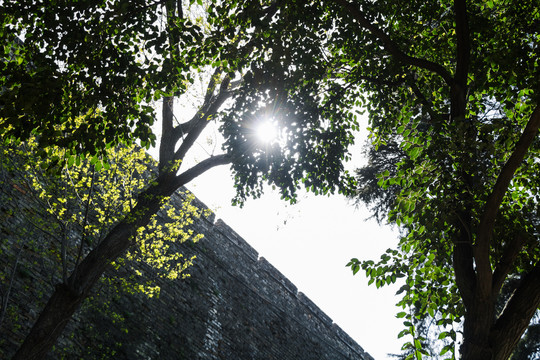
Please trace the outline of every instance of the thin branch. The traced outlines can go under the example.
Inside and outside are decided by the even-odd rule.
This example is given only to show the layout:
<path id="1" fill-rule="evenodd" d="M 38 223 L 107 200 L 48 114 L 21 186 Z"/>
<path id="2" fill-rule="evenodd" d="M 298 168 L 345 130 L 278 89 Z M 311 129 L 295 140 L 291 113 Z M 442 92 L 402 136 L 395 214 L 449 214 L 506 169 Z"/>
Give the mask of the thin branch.
<path id="1" fill-rule="evenodd" d="M 182 160 L 185 156 L 187 152 L 193 145 L 201 133 L 208 124 L 209 122 L 209 118 L 217 113 L 222 105 L 232 94 L 227 91 L 230 79 L 226 76 L 221 83 L 219 92 L 217 96 L 211 98 L 208 103 L 204 104 L 195 116 L 198 118 L 198 119 L 194 126 L 189 132 L 177 151 L 174 155 L 173 161 Z"/>
<path id="2" fill-rule="evenodd" d="M 211 77 L 208 85 L 207 88 L 203 104 L 209 104 L 215 92 L 217 84 L 217 80 L 221 77 L 223 71 L 221 67 L 218 67 L 214 72 L 214 73 Z"/>
<path id="3" fill-rule="evenodd" d="M 351 79 L 365 81 L 376 84 L 382 86 L 396 87 L 405 83 L 405 78 L 398 79 L 394 80 L 384 80 L 376 77 L 370 76 L 361 75 L 357 75 L 356 72 L 350 72 L 347 76 L 346 80 L 347 79 Z M 347 81 L 345 82 L 349 83 L 352 81 Z"/>
<path id="4" fill-rule="evenodd" d="M 239 89 L 243 83 L 243 79 L 238 79 L 240 80 L 232 81 L 230 82 L 230 86 L 229 91 L 235 91 Z"/>
<path id="5" fill-rule="evenodd" d="M 2 324 L 6 314 L 9 301 L 10 294 L 13 287 L 14 280 L 20 257 L 22 253 L 23 249 L 22 245 L 17 254 L 12 270 L 8 286 L 5 295 L 2 296 L 2 307 L 0 317 L 0 328 Z"/>
<path id="6" fill-rule="evenodd" d="M 41 231 L 45 234 L 49 236 L 53 239 L 57 241 L 57 242 L 61 242 L 61 240 L 52 233 L 41 227 L 35 223 L 29 218 L 25 218 L 25 222 L 26 221 L 35 228 Z M 59 221 L 59 226 L 63 227 L 65 225 Z"/>
<path id="7" fill-rule="evenodd" d="M 153 2 L 145 5 L 145 6 L 136 7 L 129 11 L 125 12 L 121 15 L 121 21 L 123 21 L 127 18 L 129 18 L 137 12 L 143 10 L 145 10 L 151 7 L 165 3 L 166 0 L 160 0 Z"/>
<path id="8" fill-rule="evenodd" d="M 426 110 L 429 115 L 433 123 L 438 118 L 437 114 L 433 109 L 433 105 L 424 95 L 415 83 L 411 83 L 411 88 L 413 92 L 422 105 Z"/>
<path id="9" fill-rule="evenodd" d="M 64 206 L 64 210 L 63 221 L 59 217 L 57 221 L 61 224 L 62 235 L 61 244 L 61 252 L 62 274 L 62 282 L 65 283 L 67 278 L 67 271 L 68 266 L 67 257 L 67 252 L 68 234 L 66 221 L 65 221 L 68 216 L 69 212 L 69 207 L 67 199 L 68 199 L 67 190 L 67 186 L 63 183 L 63 196 L 65 200 Z M 82 201 L 82 200 L 79 196 L 78 192 L 75 190 L 76 196 Z M 69 177 L 69 175 L 69 171 L 65 171 L 67 172 Z M 70 176 L 69 179 L 71 180 Z"/>
<path id="10" fill-rule="evenodd" d="M 208 85 L 206 91 L 203 104 L 200 108 L 198 112 L 188 121 L 180 124 L 175 127 L 172 131 L 174 143 L 178 142 L 183 136 L 191 131 L 200 120 L 203 115 L 207 110 L 211 104 L 212 99 L 213 99 L 217 84 L 217 80 L 219 79 L 223 72 L 221 68 L 217 68 L 211 77 Z"/>
<path id="11" fill-rule="evenodd" d="M 65 226 L 62 226 L 62 231 L 61 250 L 61 254 L 62 276 L 62 282 L 65 283 L 67 279 L 67 271 L 68 273 L 67 266 L 68 268 L 67 259 L 67 242 L 68 234 Z"/>
<path id="12" fill-rule="evenodd" d="M 75 262 L 74 269 L 76 269 L 78 265 L 82 255 L 85 241 L 86 241 L 86 231 L 88 223 L 88 217 L 90 206 L 92 191 L 94 185 L 95 175 L 95 166 L 93 165 L 90 167 L 92 168 L 91 179 L 90 185 L 88 191 L 88 196 L 85 209 L 85 213 L 83 222 L 83 226 L 78 254 Z"/>
<path id="13" fill-rule="evenodd" d="M 444 67 L 437 63 L 421 58 L 412 57 L 401 50 L 398 44 L 394 41 L 383 31 L 368 20 L 358 6 L 351 3 L 347 0 L 332 0 L 337 4 L 343 7 L 358 23 L 362 27 L 368 30 L 373 35 L 382 42 L 384 48 L 400 62 L 427 70 L 441 76 L 448 86 L 453 86 L 454 80 L 449 72 Z"/>
<path id="14" fill-rule="evenodd" d="M 466 88 L 467 82 L 468 71 L 470 60 L 470 38 L 466 4 L 466 0 L 455 0 L 454 3 L 456 26 L 457 54 L 456 58 L 457 62 L 456 67 L 455 82 L 463 88 Z"/>
<path id="15" fill-rule="evenodd" d="M 493 273 L 492 286 L 492 295 L 494 296 L 498 294 L 517 256 L 521 250 L 525 241 L 524 237 L 520 235 L 516 235 L 511 241 L 509 241 L 503 252 L 503 254 Z"/>

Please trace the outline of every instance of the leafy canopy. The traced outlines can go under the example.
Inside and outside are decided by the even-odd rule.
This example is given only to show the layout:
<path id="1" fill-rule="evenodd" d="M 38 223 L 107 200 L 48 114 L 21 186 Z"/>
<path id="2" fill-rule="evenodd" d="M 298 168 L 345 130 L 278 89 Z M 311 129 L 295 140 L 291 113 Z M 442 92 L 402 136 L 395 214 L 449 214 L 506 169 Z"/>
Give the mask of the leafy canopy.
<path id="1" fill-rule="evenodd" d="M 3 45 L 0 66 L 0 85 L 2 89 L 0 103 L 0 132 L 2 136 L 26 140 L 32 134 L 38 135 L 41 147 L 53 144 L 82 153 L 101 153 L 106 145 L 139 140 L 144 145 L 156 143 L 150 127 L 154 121 L 153 101 L 160 98 L 164 91 L 173 93 L 185 89 L 191 80 L 189 72 L 190 64 L 197 62 L 198 56 L 192 46 L 200 40 L 200 29 L 188 18 L 177 17 L 175 21 L 167 22 L 162 2 L 85 0 L 65 2 L 35 1 L 8 1 L 3 4 L 0 16 L 0 38 Z M 74 119 L 85 116 L 85 122 L 77 123 Z M 175 37 L 174 45 L 169 45 L 169 37 Z"/>
<path id="2" fill-rule="evenodd" d="M 155 145 L 155 137 L 150 128 L 155 121 L 154 102 L 165 96 L 179 96 L 185 94 L 200 71 L 214 73 L 198 117 L 218 122 L 225 139 L 224 150 L 230 157 L 238 191 L 237 203 L 241 203 L 248 196 L 259 196 L 264 180 L 281 189 L 284 198 L 293 199 L 298 188 L 304 186 L 317 193 L 346 192 L 352 188 L 353 179 L 343 168 L 342 161 L 349 158 L 347 148 L 353 142 L 352 129 L 357 127 L 355 115 L 347 111 L 335 119 L 328 115 L 337 109 L 346 109 L 353 102 L 342 95 L 340 84 L 329 84 L 327 91 L 333 100 L 313 99 L 309 96 L 317 89 L 315 83 L 289 97 L 289 86 L 260 60 L 273 55 L 262 48 L 257 33 L 250 33 L 252 26 L 240 24 L 251 14 L 264 8 L 255 2 L 236 8 L 233 2 L 213 3 L 170 1 L 113 2 L 100 0 L 64 2 L 13 2 L 6 5 L 0 17 L 1 24 L 0 37 L 5 45 L 0 68 L 0 83 L 3 90 L 0 96 L 0 132 L 3 137 L 25 140 L 32 134 L 37 135 L 40 146 L 58 145 L 69 150 L 71 154 L 104 154 L 104 149 L 117 144 L 137 140 L 144 146 Z M 278 119 L 284 143 L 257 145 L 254 129 L 264 116 Z M 286 70 L 292 61 L 296 61 L 300 70 L 324 75 L 322 68 L 308 58 L 312 55 L 300 53 L 275 63 L 277 69 Z M 274 14 L 270 12 L 256 23 L 270 23 Z M 224 105 L 215 109 L 210 106 L 216 100 Z M 82 115 L 86 120 L 77 124 L 73 119 Z M 191 121 L 181 128 L 184 133 L 190 130 Z M 309 36 L 310 31 L 304 31 L 301 36 Z"/>

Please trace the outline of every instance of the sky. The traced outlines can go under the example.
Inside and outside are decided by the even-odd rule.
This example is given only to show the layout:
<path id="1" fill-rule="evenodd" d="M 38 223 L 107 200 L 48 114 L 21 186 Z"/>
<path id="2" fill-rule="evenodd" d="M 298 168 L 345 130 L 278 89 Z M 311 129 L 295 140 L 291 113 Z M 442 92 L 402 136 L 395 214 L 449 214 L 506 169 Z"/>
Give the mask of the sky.
<path id="1" fill-rule="evenodd" d="M 352 257 L 377 260 L 385 250 L 396 245 L 398 238 L 397 231 L 388 226 L 381 226 L 373 219 L 367 220 L 371 215 L 367 209 L 355 207 L 350 201 L 339 195 L 323 196 L 301 193 L 297 204 L 292 205 L 280 199 L 278 193 L 268 188 L 260 199 L 249 199 L 242 208 L 230 206 L 234 194 L 233 181 L 228 166 L 220 166 L 204 173 L 188 184 L 187 188 L 216 213 L 216 219 L 220 218 L 240 235 L 267 260 L 290 280 L 356 341 L 366 351 L 376 360 L 389 359 L 387 353 L 399 353 L 403 339 L 397 339 L 397 335 L 403 328 L 402 321 L 394 316 L 399 311 L 395 306 L 399 299 L 394 295 L 401 285 L 395 284 L 378 289 L 367 285 L 368 280 L 361 270 L 355 277 L 346 265 Z M 346 167 L 352 170 L 365 162 L 360 149 L 368 137 L 365 128 L 358 134 L 355 146 L 351 150 L 352 160 Z M 193 156 L 192 162 L 207 156 L 202 151 Z M 198 148 L 208 147 L 208 141 L 202 141 Z M 214 137 L 216 133 L 203 135 L 206 139 Z"/>

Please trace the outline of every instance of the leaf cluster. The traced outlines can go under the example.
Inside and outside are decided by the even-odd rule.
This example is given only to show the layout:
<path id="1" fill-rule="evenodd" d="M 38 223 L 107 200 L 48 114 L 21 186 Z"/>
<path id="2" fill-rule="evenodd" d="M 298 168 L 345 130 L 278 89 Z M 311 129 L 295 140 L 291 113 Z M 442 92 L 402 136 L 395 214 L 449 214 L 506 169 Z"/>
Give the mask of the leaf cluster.
<path id="1" fill-rule="evenodd" d="M 352 191 L 353 178 L 344 168 L 343 163 L 351 157 L 347 149 L 354 141 L 353 131 L 358 129 L 357 112 L 352 109 L 355 102 L 352 89 L 343 86 L 343 74 L 332 74 L 324 59 L 328 54 L 328 43 L 327 29 L 331 28 L 333 20 L 317 5 L 310 3 L 292 3 L 286 6 L 278 2 L 230 1 L 211 8 L 220 37 L 228 46 L 224 46 L 221 56 L 230 59 L 229 63 L 242 74 L 241 85 L 235 93 L 233 105 L 227 109 L 222 122 L 221 131 L 225 137 L 224 148 L 233 157 L 232 168 L 240 202 L 248 196 L 260 196 L 263 180 L 281 189 L 284 198 L 293 199 L 300 185 L 316 193 L 330 194 L 336 191 L 346 193 Z M 257 124 L 266 118 L 277 119 L 281 141 L 270 144 L 257 144 L 255 130 Z M 305 19 L 319 19 L 299 27 L 296 17 L 301 9 Z"/>
<path id="2" fill-rule="evenodd" d="M 462 321 L 465 311 L 456 285 L 453 254 L 463 235 L 474 244 L 481 215 L 502 168 L 514 150 L 520 134 L 538 101 L 537 79 L 539 68 L 537 52 L 539 35 L 534 26 L 540 21 L 538 9 L 528 2 L 512 5 L 502 2 L 484 4 L 469 2 L 468 12 L 471 29 L 471 55 L 465 118 L 453 118 L 451 87 L 445 84 L 444 73 L 412 65 L 408 67 L 396 56 L 387 59 L 388 63 L 379 63 L 384 70 L 372 68 L 386 84 L 372 80 L 366 89 L 369 93 L 368 109 L 372 130 L 368 165 L 357 171 L 359 187 L 357 199 L 372 206 L 378 219 L 386 218 L 399 226 L 403 234 L 391 266 L 367 261 L 350 264 L 354 273 L 362 266 L 373 283 L 381 284 L 404 267 L 408 269 L 406 284 L 400 289 L 403 297 L 399 304 L 405 311 L 398 314 L 406 319 L 406 328 L 400 335 L 413 334 L 411 315 L 421 322 L 431 317 L 441 328 L 439 337 L 455 341 L 455 330 L 448 331 L 443 328 Z M 489 255 L 494 265 L 501 262 L 504 251 L 513 246 L 516 237 L 524 237 L 524 244 L 510 271 L 511 276 L 523 274 L 539 261 L 538 232 L 538 193 L 540 184 L 534 174 L 538 171 L 539 142 L 534 140 L 523 162 L 516 172 L 502 200 L 493 231 Z M 456 43 L 453 23 L 454 13 L 448 4 L 425 1 L 417 13 L 409 12 L 409 5 L 403 3 L 399 13 L 385 12 L 384 4 L 376 8 L 384 14 L 380 26 L 411 56 L 443 65 L 450 73 L 455 70 Z M 521 25 L 510 30 L 504 26 L 520 23 L 520 15 L 525 19 Z M 454 345 L 450 343 L 440 353 L 454 352 Z"/>
<path id="3" fill-rule="evenodd" d="M 15 146 L 11 144 L 2 146 L 1 164 L 3 171 L 12 171 L 13 182 L 21 182 L 18 186 L 32 196 L 39 206 L 29 221 L 48 238 L 49 246 L 42 246 L 55 265 L 55 276 L 65 282 L 70 274 L 77 271 L 79 263 L 86 254 L 101 243 L 104 238 L 117 223 L 123 220 L 138 202 L 138 194 L 158 176 L 152 167 L 153 161 L 142 148 L 135 146 L 123 146 L 107 149 L 106 159 L 83 159 L 65 156 L 66 149 L 52 146 L 44 149 L 48 156 L 45 160 L 34 155 L 39 150 L 37 140 L 31 140 Z M 173 207 L 163 198 L 164 212 L 154 216 L 150 224 L 138 229 L 136 238 L 132 239 L 135 245 L 127 255 L 113 264 L 118 268 L 123 267 L 122 274 L 132 274 L 123 278 L 104 280 L 110 284 L 122 283 L 125 290 L 142 292 L 150 296 L 159 295 L 159 287 L 154 280 L 161 277 L 172 280 L 187 275 L 185 271 L 193 262 L 193 258 L 185 259 L 178 251 L 177 244 L 187 241 L 198 241 L 202 236 L 187 228 L 197 218 L 202 215 L 202 211 L 192 205 L 193 195 L 186 195 L 180 208 Z M 144 275 L 139 268 L 147 269 Z M 58 159 L 67 159 L 63 163 Z"/>

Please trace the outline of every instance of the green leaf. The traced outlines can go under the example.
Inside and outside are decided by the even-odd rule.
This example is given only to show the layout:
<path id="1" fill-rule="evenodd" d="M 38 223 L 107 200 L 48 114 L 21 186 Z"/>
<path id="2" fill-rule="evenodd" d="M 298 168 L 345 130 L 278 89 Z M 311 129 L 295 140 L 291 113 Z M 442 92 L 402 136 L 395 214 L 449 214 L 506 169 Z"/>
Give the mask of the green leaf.
<path id="1" fill-rule="evenodd" d="M 70 167 L 75 163 L 75 160 L 76 156 L 72 155 L 68 157 L 67 166 Z"/>
<path id="2" fill-rule="evenodd" d="M 409 151 L 409 155 L 412 160 L 414 160 L 418 158 L 418 157 L 421 153 L 422 152 L 420 147 L 412 147 Z"/>

